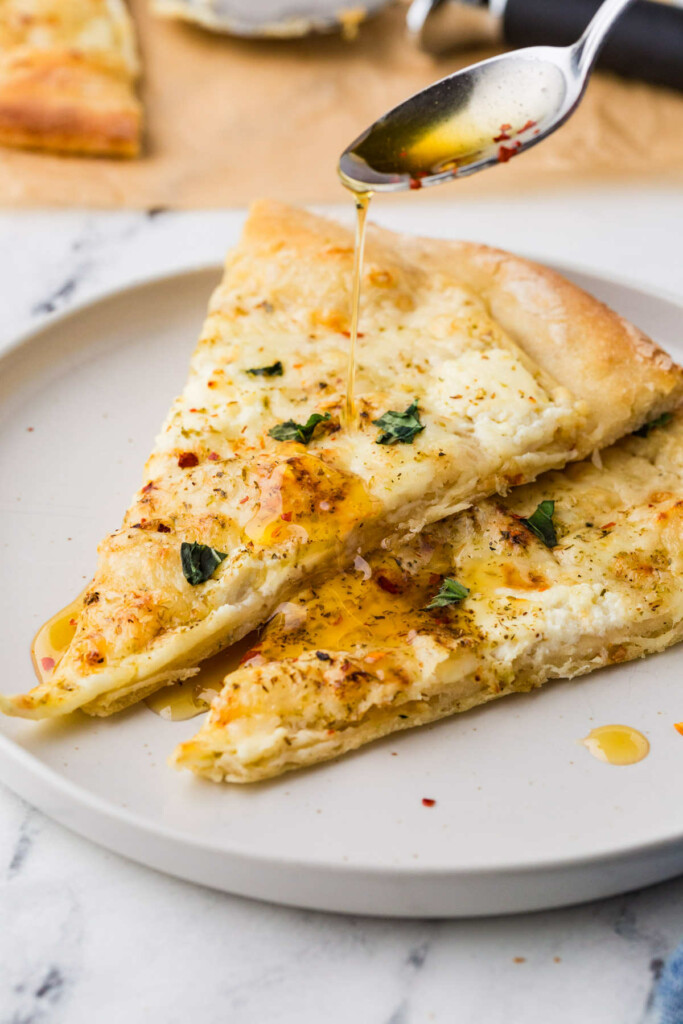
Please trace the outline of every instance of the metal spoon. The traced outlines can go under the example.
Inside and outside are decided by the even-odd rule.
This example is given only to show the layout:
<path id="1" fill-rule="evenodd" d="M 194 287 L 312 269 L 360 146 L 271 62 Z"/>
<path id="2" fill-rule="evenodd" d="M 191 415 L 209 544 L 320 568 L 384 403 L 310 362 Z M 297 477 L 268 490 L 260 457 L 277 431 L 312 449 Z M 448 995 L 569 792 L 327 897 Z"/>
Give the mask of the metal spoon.
<path id="1" fill-rule="evenodd" d="M 345 150 L 339 161 L 339 172 L 344 184 L 355 192 L 389 192 L 434 185 L 504 162 L 541 141 L 563 124 L 578 106 L 602 43 L 614 22 L 633 0 L 605 0 L 576 44 L 569 47 L 536 46 L 507 53 L 473 65 L 443 79 L 421 91 L 380 118 Z"/>

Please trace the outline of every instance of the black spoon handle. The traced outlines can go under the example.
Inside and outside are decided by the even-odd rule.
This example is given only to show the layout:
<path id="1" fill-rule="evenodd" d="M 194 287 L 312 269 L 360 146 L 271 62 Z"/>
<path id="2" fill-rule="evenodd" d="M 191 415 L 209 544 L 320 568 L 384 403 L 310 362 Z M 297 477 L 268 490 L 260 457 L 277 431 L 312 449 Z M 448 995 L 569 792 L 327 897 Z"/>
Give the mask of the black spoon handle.
<path id="1" fill-rule="evenodd" d="M 609 34 L 598 60 L 598 65 L 624 75 L 683 90 L 683 8 L 671 3 L 662 3 L 651 0 L 637 0 L 619 19 Z M 537 45 L 569 45 L 577 40 L 600 5 L 600 0 L 507 0 L 503 17 L 504 38 L 513 47 Z"/>

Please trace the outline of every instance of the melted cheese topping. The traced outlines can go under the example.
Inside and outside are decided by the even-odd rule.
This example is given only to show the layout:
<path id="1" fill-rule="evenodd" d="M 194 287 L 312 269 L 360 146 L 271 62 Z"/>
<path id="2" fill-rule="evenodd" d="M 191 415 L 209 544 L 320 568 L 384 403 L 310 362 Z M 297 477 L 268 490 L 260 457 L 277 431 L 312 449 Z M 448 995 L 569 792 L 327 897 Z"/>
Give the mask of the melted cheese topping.
<path id="1" fill-rule="evenodd" d="M 426 529 L 407 544 L 375 553 L 352 570 L 298 596 L 292 604 L 298 612 L 276 615 L 239 670 L 228 677 L 207 723 L 195 739 L 179 748 L 176 762 L 216 778 L 245 779 L 262 777 L 332 755 L 385 733 L 517 690 L 529 689 L 553 677 L 576 674 L 658 650 L 679 638 L 683 621 L 683 493 L 679 477 L 683 463 L 683 415 L 667 428 L 654 430 L 645 440 L 632 436 L 603 454 L 604 469 L 585 462 L 566 469 Z M 543 499 L 554 500 L 558 545 L 550 550 L 521 523 Z M 427 612 L 426 607 L 445 577 L 454 578 L 470 590 L 463 602 Z"/>

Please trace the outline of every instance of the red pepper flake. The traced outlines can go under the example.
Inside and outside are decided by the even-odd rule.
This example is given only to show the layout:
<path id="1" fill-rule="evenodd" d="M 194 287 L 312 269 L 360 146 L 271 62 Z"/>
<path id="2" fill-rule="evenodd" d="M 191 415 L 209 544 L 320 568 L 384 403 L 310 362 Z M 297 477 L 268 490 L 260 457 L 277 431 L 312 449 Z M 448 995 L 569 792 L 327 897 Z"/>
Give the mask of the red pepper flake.
<path id="1" fill-rule="evenodd" d="M 217 386 L 217 382 L 213 381 L 208 381 L 207 383 L 207 387 L 211 388 L 215 388 Z"/>
<path id="2" fill-rule="evenodd" d="M 391 594 L 398 594 L 402 592 L 402 586 L 387 577 L 383 575 L 378 575 L 377 580 L 378 586 L 383 590 Z"/>
<path id="3" fill-rule="evenodd" d="M 509 140 L 511 136 L 507 132 L 503 131 L 498 135 L 493 137 L 493 142 L 497 143 Z"/>
<path id="4" fill-rule="evenodd" d="M 374 652 L 371 652 L 365 656 L 364 660 L 368 663 L 372 664 L 386 657 L 386 652 L 378 651 Z"/>
<path id="5" fill-rule="evenodd" d="M 210 452 L 208 456 L 208 459 L 212 461 L 218 461 L 220 460 L 220 456 L 218 453 L 214 452 Z"/>
<path id="6" fill-rule="evenodd" d="M 69 618 L 69 625 L 74 626 L 77 624 L 77 620 L 75 618 L 71 618 L 70 620 Z"/>
<path id="7" fill-rule="evenodd" d="M 289 512 L 285 512 L 281 514 L 280 518 L 286 522 L 291 522 L 293 513 L 290 510 Z"/>
<path id="8" fill-rule="evenodd" d="M 674 727 L 679 734 L 683 736 L 683 722 L 679 722 L 674 724 Z"/>
<path id="9" fill-rule="evenodd" d="M 55 666 L 55 662 L 53 658 L 49 657 L 42 657 L 41 660 L 41 666 L 44 672 L 51 672 Z"/>
<path id="10" fill-rule="evenodd" d="M 239 503 L 242 504 L 247 503 L 245 502 L 249 501 L 249 497 L 248 495 L 241 499 Z"/>
<path id="11" fill-rule="evenodd" d="M 198 412 L 198 409 L 194 407 L 190 408 L 189 407 L 189 412 L 194 413 Z"/>
<path id="12" fill-rule="evenodd" d="M 157 527 L 157 532 L 164 533 L 170 533 L 171 531 L 170 527 L 169 527 L 162 523 L 160 523 Z"/>
<path id="13" fill-rule="evenodd" d="M 436 800 L 431 798 L 422 798 L 422 805 L 426 807 L 431 807 L 435 806 L 436 802 Z"/>
<path id="14" fill-rule="evenodd" d="M 521 142 L 518 139 L 512 146 L 508 147 L 501 145 L 498 151 L 498 161 L 502 163 L 509 161 L 517 152 L 521 146 Z"/>
<path id="15" fill-rule="evenodd" d="M 517 134 L 521 134 L 521 133 L 537 126 L 537 122 L 533 120 L 528 120 L 524 126 L 520 129 Z"/>
<path id="16" fill-rule="evenodd" d="M 609 522 L 609 523 L 600 528 L 603 530 L 608 530 L 614 527 L 617 524 L 614 522 Z"/>
<path id="17" fill-rule="evenodd" d="M 149 482 L 141 488 L 143 493 L 147 493 L 151 491 L 155 486 L 153 482 Z"/>
<path id="18" fill-rule="evenodd" d="M 513 958 L 513 962 L 517 964 L 525 963 L 526 961 L 526 957 L 517 956 Z"/>
<path id="19" fill-rule="evenodd" d="M 178 457 L 178 466 L 181 468 L 191 468 L 195 467 L 199 464 L 199 460 L 196 454 L 192 452 L 183 452 Z"/>
<path id="20" fill-rule="evenodd" d="M 239 664 L 241 665 L 245 664 L 253 659 L 260 654 L 261 649 L 260 645 L 256 645 L 244 654 L 240 660 Z"/>
<path id="21" fill-rule="evenodd" d="M 500 129 L 502 131 L 508 131 L 512 128 L 511 124 L 505 123 L 506 124 L 501 124 Z"/>
<path id="22" fill-rule="evenodd" d="M 422 188 L 422 183 L 420 179 L 414 177 L 410 179 L 409 186 L 410 190 L 417 190 Z"/>

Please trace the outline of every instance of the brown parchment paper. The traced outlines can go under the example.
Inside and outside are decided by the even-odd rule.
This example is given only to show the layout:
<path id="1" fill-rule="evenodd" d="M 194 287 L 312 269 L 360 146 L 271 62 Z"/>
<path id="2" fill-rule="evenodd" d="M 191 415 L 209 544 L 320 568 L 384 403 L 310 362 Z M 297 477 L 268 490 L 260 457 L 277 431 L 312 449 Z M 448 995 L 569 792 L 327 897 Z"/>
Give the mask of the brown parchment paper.
<path id="1" fill-rule="evenodd" d="M 185 207 L 240 206 L 261 195 L 303 203 L 341 201 L 344 194 L 335 174 L 339 152 L 375 118 L 413 92 L 462 65 L 487 55 L 482 52 L 436 58 L 421 53 L 404 36 L 405 9 L 400 3 L 363 25 L 353 42 L 334 35 L 291 41 L 245 41 L 214 35 L 190 25 L 154 18 L 145 0 L 132 0 L 145 72 L 141 87 L 147 122 L 143 158 L 128 162 L 0 150 L 0 202 L 3 206 L 72 205 L 100 207 Z M 494 194 L 600 180 L 654 179 L 683 182 L 683 95 L 606 75 L 596 75 L 577 114 L 549 141 L 501 167 L 448 186 L 450 194 Z M 443 200 L 448 193 L 441 187 L 424 193 Z"/>

